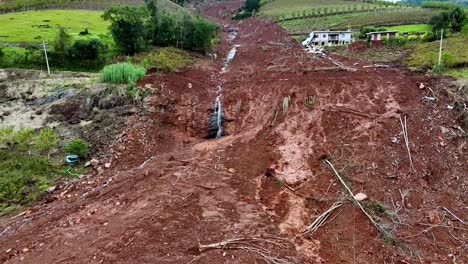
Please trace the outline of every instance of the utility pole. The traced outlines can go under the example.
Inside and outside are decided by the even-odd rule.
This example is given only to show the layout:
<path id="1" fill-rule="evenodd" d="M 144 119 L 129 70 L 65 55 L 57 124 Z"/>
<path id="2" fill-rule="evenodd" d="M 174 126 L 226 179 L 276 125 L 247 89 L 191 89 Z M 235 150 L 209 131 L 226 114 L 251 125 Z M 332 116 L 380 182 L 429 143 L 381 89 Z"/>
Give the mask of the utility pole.
<path id="1" fill-rule="evenodd" d="M 441 62 L 442 58 L 442 50 L 443 34 L 443 29 L 442 27 L 441 32 L 440 46 L 439 51 L 438 64 L 440 67 L 442 60 Z"/>
<path id="2" fill-rule="evenodd" d="M 44 40 L 43 43 L 43 45 L 45 57 L 47 66 L 48 73 L 50 76 L 50 70 L 48 60 L 46 48 L 46 44 Z"/>

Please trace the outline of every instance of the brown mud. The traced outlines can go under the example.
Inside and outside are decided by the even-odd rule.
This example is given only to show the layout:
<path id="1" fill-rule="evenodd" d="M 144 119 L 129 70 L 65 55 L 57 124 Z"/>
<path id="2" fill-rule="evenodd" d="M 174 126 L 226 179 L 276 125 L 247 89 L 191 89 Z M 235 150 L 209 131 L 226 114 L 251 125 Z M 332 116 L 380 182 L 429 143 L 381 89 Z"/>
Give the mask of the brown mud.
<path id="1" fill-rule="evenodd" d="M 253 19 L 235 22 L 229 20 L 231 11 L 240 6 L 240 1 L 207 2 L 201 6 L 204 14 L 218 22 L 224 30 L 221 35 L 222 43 L 217 47 L 218 59 L 201 61 L 177 73 L 153 73 L 139 82 L 153 91 L 145 100 L 145 110 L 130 118 L 125 129 L 115 141 L 110 169 L 99 174 L 87 176 L 55 192 L 42 203 L 16 216 L 0 220 L 0 261 L 9 263 L 265 263 L 263 257 L 251 251 L 228 249 L 199 252 L 198 245 L 220 242 L 228 239 L 275 236 L 290 240 L 289 246 L 262 245 L 277 256 L 295 263 L 467 263 L 468 228 L 443 208 L 462 219 L 467 220 L 468 188 L 466 174 L 468 167 L 466 138 L 458 128 L 459 121 L 455 112 L 446 108 L 453 103 L 446 91 L 452 88 L 451 80 L 423 75 L 396 68 L 364 68 L 368 63 L 350 58 L 331 56 L 349 70 L 337 69 L 329 58 L 308 54 L 280 27 L 270 22 Z M 383 237 L 360 210 L 352 203 L 330 169 L 323 162 L 324 157 L 332 162 L 354 193 L 363 192 L 370 198 L 363 202 L 369 213 L 391 233 L 391 237 Z M 225 111 L 225 136 L 219 139 L 207 139 L 208 121 L 219 83 L 223 88 L 222 101 Z M 345 199 L 344 205 L 332 214 L 328 222 L 311 235 L 299 236 L 314 219 L 340 199 Z M 408 136 L 415 169 L 411 173 L 400 120 L 403 115 L 407 117 Z M 226 72 L 222 73 L 223 59 L 233 45 L 239 45 L 237 53 Z M 423 101 L 430 91 L 418 88 L 422 82 L 437 94 L 437 101 Z M 227 40 L 229 28 L 238 28 L 239 34 L 230 44 Z M 315 104 L 304 104 L 307 97 L 315 97 Z M 282 104 L 288 96 L 290 100 L 287 109 Z"/>

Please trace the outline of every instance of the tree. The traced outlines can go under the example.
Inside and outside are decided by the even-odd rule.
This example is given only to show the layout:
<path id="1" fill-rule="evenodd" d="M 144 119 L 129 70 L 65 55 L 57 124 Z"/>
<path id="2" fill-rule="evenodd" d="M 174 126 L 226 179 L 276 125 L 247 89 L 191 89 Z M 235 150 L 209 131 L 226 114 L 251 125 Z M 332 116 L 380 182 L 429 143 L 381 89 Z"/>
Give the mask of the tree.
<path id="1" fill-rule="evenodd" d="M 248 12 L 253 12 L 253 11 L 257 12 L 260 8 L 260 4 L 259 0 L 246 0 L 244 7 L 244 10 Z"/>
<path id="2" fill-rule="evenodd" d="M 449 15 L 451 23 L 451 30 L 454 32 L 461 32 L 462 28 L 463 28 L 465 19 L 466 19 L 466 15 L 464 11 L 461 7 L 455 7 L 449 14 Z"/>
<path id="3" fill-rule="evenodd" d="M 36 137 L 35 140 L 36 145 L 35 146 L 37 150 L 48 153 L 47 154 L 49 159 L 50 159 L 50 151 L 57 145 L 59 141 L 58 134 L 51 128 L 43 128 Z"/>
<path id="4" fill-rule="evenodd" d="M 85 158 L 88 156 L 89 152 L 89 146 L 87 142 L 83 140 L 79 139 L 75 139 L 73 140 L 64 146 L 64 149 L 70 154 L 78 155 L 81 158 Z"/>
<path id="5" fill-rule="evenodd" d="M 145 32 L 144 22 L 148 14 L 146 7 L 122 6 L 114 6 L 105 11 L 102 18 L 111 22 L 111 24 L 109 28 L 116 44 L 122 51 L 125 55 L 134 55 L 138 49 L 140 40 L 145 36 Z"/>
<path id="6" fill-rule="evenodd" d="M 106 48 L 104 44 L 98 39 L 91 39 L 89 40 L 78 40 L 74 42 L 70 49 L 70 54 L 74 59 L 85 60 L 95 60 L 99 58 L 102 51 Z"/>
<path id="7" fill-rule="evenodd" d="M 64 62 L 69 48 L 72 42 L 72 37 L 66 31 L 64 27 L 59 27 L 58 32 L 54 40 L 53 46 L 55 54 L 62 62 Z"/>
<path id="8" fill-rule="evenodd" d="M 442 29 L 446 30 L 450 30 L 453 32 L 459 32 L 462 30 L 466 16 L 462 8 L 458 7 L 450 11 L 446 11 L 434 16 L 430 18 L 429 24 L 431 25 L 432 31 L 436 36 L 440 37 L 440 33 Z"/>

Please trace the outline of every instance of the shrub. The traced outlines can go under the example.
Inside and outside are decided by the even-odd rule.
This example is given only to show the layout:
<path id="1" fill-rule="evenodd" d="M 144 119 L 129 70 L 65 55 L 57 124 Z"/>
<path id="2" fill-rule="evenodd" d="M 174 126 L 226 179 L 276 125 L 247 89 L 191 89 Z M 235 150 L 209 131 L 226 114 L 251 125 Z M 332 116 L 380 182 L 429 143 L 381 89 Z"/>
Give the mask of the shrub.
<path id="1" fill-rule="evenodd" d="M 443 52 L 441 58 L 441 64 L 443 65 L 443 69 L 447 68 L 448 67 L 452 67 L 456 64 L 455 61 L 455 57 L 452 53 L 448 52 Z M 432 55 L 432 64 L 438 66 L 438 53 L 434 52 Z"/>
<path id="2" fill-rule="evenodd" d="M 22 155 L 14 151 L 8 151 L 0 150 L 0 215 L 11 211 L 21 205 L 38 200 L 45 189 L 54 182 L 55 177 L 60 173 L 59 168 L 48 161 L 46 157 Z"/>
<path id="3" fill-rule="evenodd" d="M 74 42 L 70 49 L 70 54 L 72 58 L 82 60 L 95 60 L 99 58 L 101 53 L 101 52 L 105 50 L 105 46 L 100 40 L 96 39 L 91 39 L 89 40 L 78 40 Z"/>
<path id="4" fill-rule="evenodd" d="M 145 75 L 145 69 L 142 67 L 134 65 L 130 63 L 126 62 L 127 63 L 119 63 L 106 66 L 102 69 L 101 74 L 101 80 L 104 82 L 114 84 L 126 84 L 133 85 L 141 78 Z"/>
<path id="5" fill-rule="evenodd" d="M 416 41 L 420 39 L 420 37 L 416 35 L 411 35 L 409 36 L 408 37 L 408 41 Z"/>
<path id="6" fill-rule="evenodd" d="M 28 128 L 23 128 L 14 134 L 14 140 L 18 147 L 18 150 L 22 151 L 29 150 L 29 148 L 33 141 L 35 132 L 34 129 Z"/>
<path id="7" fill-rule="evenodd" d="M 15 133 L 13 127 L 4 127 L 0 128 L 0 145 L 5 145 L 9 148 L 11 149 L 13 147 L 15 140 L 14 142 L 14 137 Z"/>
<path id="8" fill-rule="evenodd" d="M 79 139 L 75 139 L 73 140 L 64 146 L 64 148 L 69 154 L 78 155 L 80 158 L 84 158 L 83 159 L 87 157 L 89 153 L 89 145 L 86 141 Z"/>
<path id="9" fill-rule="evenodd" d="M 37 150 L 47 153 L 49 159 L 50 157 L 50 151 L 57 145 L 59 141 L 58 134 L 51 128 L 43 128 L 35 138 L 35 141 L 36 145 L 35 146 Z"/>

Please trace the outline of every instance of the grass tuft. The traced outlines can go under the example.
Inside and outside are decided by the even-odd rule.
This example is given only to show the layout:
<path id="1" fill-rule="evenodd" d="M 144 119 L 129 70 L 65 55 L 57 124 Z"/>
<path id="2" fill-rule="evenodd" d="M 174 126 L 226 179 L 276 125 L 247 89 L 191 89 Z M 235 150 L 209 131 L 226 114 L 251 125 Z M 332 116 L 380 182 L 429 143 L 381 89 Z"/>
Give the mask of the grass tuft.
<path id="1" fill-rule="evenodd" d="M 124 84 L 135 85 L 136 82 L 145 75 L 145 69 L 142 67 L 134 65 L 130 63 L 119 63 L 110 65 L 104 67 L 101 72 L 101 80 L 104 82 L 114 84 Z"/>

